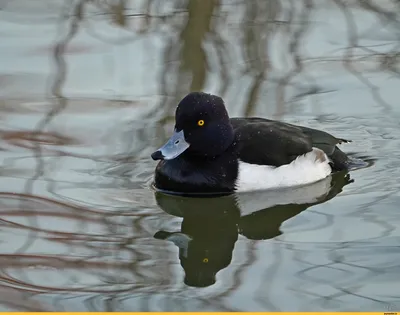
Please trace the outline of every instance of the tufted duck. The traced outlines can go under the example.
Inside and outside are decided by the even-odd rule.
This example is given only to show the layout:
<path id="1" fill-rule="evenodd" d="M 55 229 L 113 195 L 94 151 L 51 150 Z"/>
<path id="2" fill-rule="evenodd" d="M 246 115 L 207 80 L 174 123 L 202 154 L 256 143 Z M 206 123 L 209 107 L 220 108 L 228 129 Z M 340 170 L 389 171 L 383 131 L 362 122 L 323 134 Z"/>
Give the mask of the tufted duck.
<path id="1" fill-rule="evenodd" d="M 156 167 L 154 185 L 158 190 L 181 194 L 227 194 L 236 192 L 295 186 L 312 183 L 323 179 L 334 171 L 347 170 L 349 158 L 335 145 L 350 141 L 335 137 L 323 131 L 262 118 L 229 118 L 223 99 L 218 96 L 201 92 L 192 92 L 183 98 L 176 109 L 174 133 L 167 143 L 150 156 L 155 160 L 161 160 Z"/>

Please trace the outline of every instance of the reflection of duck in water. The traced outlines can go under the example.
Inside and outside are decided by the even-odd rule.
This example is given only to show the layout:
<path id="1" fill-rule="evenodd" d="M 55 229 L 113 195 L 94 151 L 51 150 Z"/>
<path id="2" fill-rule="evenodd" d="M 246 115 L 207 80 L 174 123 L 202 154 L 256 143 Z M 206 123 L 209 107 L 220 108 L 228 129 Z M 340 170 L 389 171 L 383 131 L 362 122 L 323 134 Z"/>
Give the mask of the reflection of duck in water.
<path id="1" fill-rule="evenodd" d="M 184 217 L 181 226 L 181 231 L 177 233 L 171 233 L 163 231 L 157 232 L 154 237 L 160 239 L 165 239 L 172 242 L 179 247 L 179 256 L 181 264 L 185 271 L 186 276 L 184 281 L 188 286 L 202 287 L 211 285 L 215 283 L 215 276 L 218 271 L 227 267 L 231 261 L 234 245 L 238 237 L 238 231 L 237 224 L 240 217 L 240 212 L 236 205 L 235 200 L 232 196 L 221 197 L 217 198 L 181 198 L 157 193 L 156 198 L 159 205 L 164 211 L 177 216 Z"/>
<path id="2" fill-rule="evenodd" d="M 230 264 L 235 243 L 239 234 L 254 240 L 269 239 L 281 234 L 280 227 L 283 222 L 298 214 L 309 207 L 326 201 L 334 197 L 341 192 L 343 187 L 351 182 L 347 174 L 342 172 L 334 175 L 312 185 L 277 191 L 254 192 L 213 198 L 195 198 L 174 196 L 156 192 L 156 199 L 159 206 L 166 212 L 172 215 L 182 217 L 181 231 L 177 232 L 158 231 L 153 237 L 170 241 L 179 247 L 179 256 L 181 264 L 185 272 L 185 283 L 190 286 L 199 287 L 206 287 L 215 283 L 217 272 L 225 268 Z"/>

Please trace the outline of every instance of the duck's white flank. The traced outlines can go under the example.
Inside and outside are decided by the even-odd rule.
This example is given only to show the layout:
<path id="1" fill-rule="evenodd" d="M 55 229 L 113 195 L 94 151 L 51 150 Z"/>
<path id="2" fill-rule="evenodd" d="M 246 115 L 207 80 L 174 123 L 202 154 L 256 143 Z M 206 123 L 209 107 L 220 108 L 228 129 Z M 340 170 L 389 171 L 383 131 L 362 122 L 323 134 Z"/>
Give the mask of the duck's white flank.
<path id="1" fill-rule="evenodd" d="M 237 191 L 239 192 L 270 189 L 275 188 L 290 187 L 308 184 L 319 181 L 331 174 L 332 170 L 329 164 L 329 159 L 323 151 L 317 148 L 313 148 L 313 150 L 306 154 L 298 157 L 291 163 L 277 167 L 272 166 L 251 164 L 240 161 L 239 164 L 239 175 L 236 183 Z"/>

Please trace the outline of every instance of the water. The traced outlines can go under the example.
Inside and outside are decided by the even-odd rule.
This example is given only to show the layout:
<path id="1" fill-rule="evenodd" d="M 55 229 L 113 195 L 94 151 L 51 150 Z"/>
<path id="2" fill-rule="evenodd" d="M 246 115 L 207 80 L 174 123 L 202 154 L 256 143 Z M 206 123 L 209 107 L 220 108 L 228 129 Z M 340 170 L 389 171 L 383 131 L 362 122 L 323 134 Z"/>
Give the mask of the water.
<path id="1" fill-rule="evenodd" d="M 0 310 L 100 311 L 391 311 L 400 309 L 399 283 L 400 279 L 400 214 L 398 206 L 400 169 L 399 40 L 399 2 L 386 0 L 198 1 L 3 1 L 0 9 Z M 369 166 L 345 174 L 341 173 L 309 187 L 212 199 L 190 199 L 156 194 L 150 187 L 155 163 L 148 157 L 171 133 L 174 109 L 181 97 L 193 90 L 202 90 L 222 95 L 232 116 L 263 116 L 322 129 L 354 142 L 342 146 L 343 150 L 367 161 Z"/>

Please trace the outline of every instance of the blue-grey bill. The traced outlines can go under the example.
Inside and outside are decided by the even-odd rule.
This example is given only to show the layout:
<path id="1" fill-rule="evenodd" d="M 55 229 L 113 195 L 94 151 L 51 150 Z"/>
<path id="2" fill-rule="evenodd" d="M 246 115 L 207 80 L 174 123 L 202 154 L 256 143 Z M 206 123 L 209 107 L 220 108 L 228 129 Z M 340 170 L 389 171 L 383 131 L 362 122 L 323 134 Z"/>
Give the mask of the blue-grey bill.
<path id="1" fill-rule="evenodd" d="M 179 132 L 175 131 L 174 133 L 165 145 L 160 148 L 155 152 L 151 155 L 154 160 L 164 159 L 166 160 L 170 160 L 175 158 L 184 152 L 190 146 L 185 140 L 184 134 L 183 130 L 179 131 Z"/>

